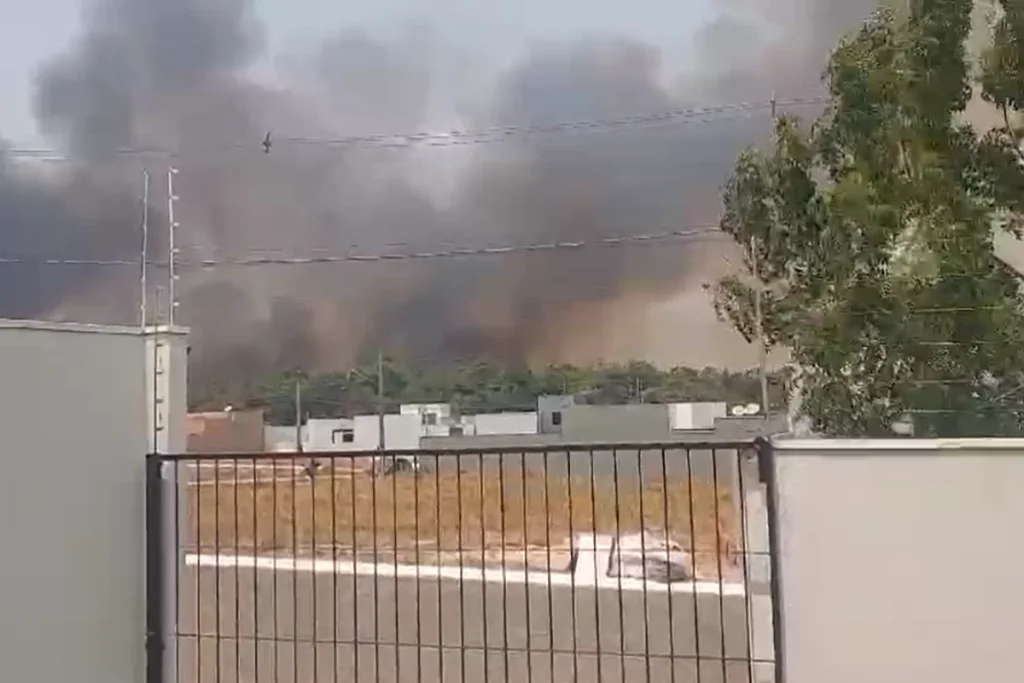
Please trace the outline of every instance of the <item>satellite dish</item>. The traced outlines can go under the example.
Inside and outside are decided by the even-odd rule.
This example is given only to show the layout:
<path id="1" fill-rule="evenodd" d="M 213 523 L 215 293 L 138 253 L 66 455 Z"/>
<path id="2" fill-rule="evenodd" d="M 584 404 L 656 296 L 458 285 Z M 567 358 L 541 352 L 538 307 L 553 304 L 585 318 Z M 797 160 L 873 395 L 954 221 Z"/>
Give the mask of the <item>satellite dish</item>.
<path id="1" fill-rule="evenodd" d="M 233 411 L 233 406 L 229 405 L 228 405 L 224 408 L 224 412 L 229 413 Z"/>
<path id="2" fill-rule="evenodd" d="M 731 415 L 738 417 L 745 415 L 745 406 L 741 405 L 734 405 L 730 411 Z"/>
<path id="3" fill-rule="evenodd" d="M 745 414 L 750 415 L 756 415 L 761 412 L 761 408 L 760 404 L 756 403 L 750 403 L 745 406 Z"/>

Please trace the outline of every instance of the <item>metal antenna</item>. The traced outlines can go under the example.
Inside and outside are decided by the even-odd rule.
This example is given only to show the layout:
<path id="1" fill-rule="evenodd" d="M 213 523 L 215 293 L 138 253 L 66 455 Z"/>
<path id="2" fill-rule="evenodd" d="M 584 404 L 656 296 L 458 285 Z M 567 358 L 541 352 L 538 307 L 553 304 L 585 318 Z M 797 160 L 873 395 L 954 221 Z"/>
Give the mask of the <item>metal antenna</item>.
<path id="1" fill-rule="evenodd" d="M 174 179 L 178 173 L 178 169 L 174 167 L 168 167 L 167 179 L 168 189 L 168 253 L 169 287 L 168 326 L 173 326 L 175 322 L 175 312 L 179 304 L 176 294 L 176 283 L 179 278 L 176 268 L 176 257 L 178 250 L 176 243 L 176 232 L 180 225 L 175 218 L 175 203 L 180 198 L 175 194 Z"/>
<path id="2" fill-rule="evenodd" d="M 150 176 L 147 170 L 143 170 L 144 187 L 143 192 L 142 241 L 140 265 L 141 267 L 140 286 L 141 290 L 140 303 L 140 327 L 145 330 L 147 323 L 147 279 L 148 237 L 148 217 Z"/>

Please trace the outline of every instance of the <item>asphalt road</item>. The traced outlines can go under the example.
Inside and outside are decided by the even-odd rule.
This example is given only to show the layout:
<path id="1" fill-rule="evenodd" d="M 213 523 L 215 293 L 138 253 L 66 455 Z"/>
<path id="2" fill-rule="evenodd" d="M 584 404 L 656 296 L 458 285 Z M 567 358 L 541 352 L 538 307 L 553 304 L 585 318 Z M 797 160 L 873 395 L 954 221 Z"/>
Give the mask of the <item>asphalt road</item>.
<path id="1" fill-rule="evenodd" d="M 261 570 L 226 568 L 218 570 L 189 568 L 180 573 L 179 633 L 183 634 L 169 649 L 180 665 L 178 681 L 189 683 L 280 683 L 444 681 L 538 683 L 661 681 L 676 683 L 735 683 L 751 681 L 746 629 L 746 601 L 737 596 L 650 593 L 488 582 L 319 574 L 314 576 Z"/>

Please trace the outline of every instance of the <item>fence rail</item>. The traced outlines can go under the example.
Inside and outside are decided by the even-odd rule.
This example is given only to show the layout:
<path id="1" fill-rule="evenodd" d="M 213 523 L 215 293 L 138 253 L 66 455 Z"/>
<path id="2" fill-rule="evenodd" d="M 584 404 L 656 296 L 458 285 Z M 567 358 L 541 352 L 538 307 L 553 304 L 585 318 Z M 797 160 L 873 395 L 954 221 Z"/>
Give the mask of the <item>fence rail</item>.
<path id="1" fill-rule="evenodd" d="M 758 682 L 775 677 L 773 635 L 758 617 L 770 595 L 767 506 L 749 504 L 761 494 L 758 460 L 768 449 L 748 443 L 662 443 L 300 454 L 150 455 L 147 470 L 148 683 L 320 683 L 326 681 L 519 681 L 538 682 L 585 681 Z"/>

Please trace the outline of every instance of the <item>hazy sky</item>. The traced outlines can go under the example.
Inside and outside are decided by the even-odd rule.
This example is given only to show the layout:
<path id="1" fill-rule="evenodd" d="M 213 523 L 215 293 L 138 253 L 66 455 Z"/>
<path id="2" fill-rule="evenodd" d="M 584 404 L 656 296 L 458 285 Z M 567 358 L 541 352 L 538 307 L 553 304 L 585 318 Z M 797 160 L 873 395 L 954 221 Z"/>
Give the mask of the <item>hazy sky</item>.
<path id="1" fill-rule="evenodd" d="M 582 33 L 616 33 L 628 35 L 656 44 L 668 54 L 682 55 L 693 30 L 708 20 L 710 0 L 563 0 L 519 0 L 504 2 L 473 0 L 375 0 L 357 3 L 328 0 L 255 0 L 260 18 L 267 28 L 272 54 L 288 47 L 307 45 L 310 40 L 343 28 L 361 27 L 373 32 L 410 24 L 427 24 L 441 37 L 459 48 L 500 60 L 516 55 L 528 42 Z M 33 76 L 40 62 L 60 51 L 78 33 L 81 0 L 38 0 L 17 4 L 16 30 L 7 30 L 0 44 L 0 136 L 21 143 L 39 143 L 30 111 Z"/>

